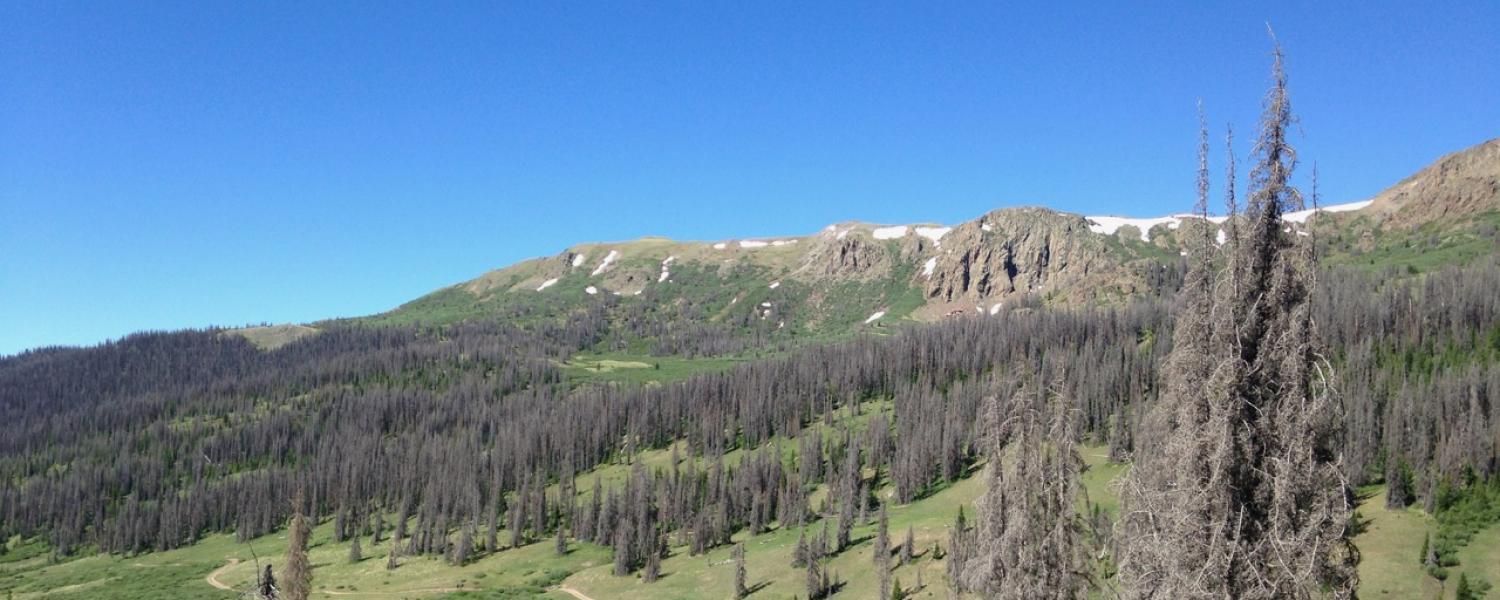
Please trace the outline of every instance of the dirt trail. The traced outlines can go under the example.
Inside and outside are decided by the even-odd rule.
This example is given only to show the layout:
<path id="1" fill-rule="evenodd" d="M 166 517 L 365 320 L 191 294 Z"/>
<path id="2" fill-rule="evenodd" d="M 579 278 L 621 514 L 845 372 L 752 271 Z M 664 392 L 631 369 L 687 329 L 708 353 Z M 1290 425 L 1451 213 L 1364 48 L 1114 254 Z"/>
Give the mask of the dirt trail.
<path id="1" fill-rule="evenodd" d="M 219 581 L 218 577 L 239 563 L 241 559 L 235 558 L 230 558 L 227 564 L 211 572 L 204 578 L 206 583 L 217 589 L 224 590 L 233 591 L 232 587 Z"/>
<path id="2" fill-rule="evenodd" d="M 405 590 L 381 591 L 353 591 L 321 590 L 315 591 L 314 594 L 324 594 L 332 596 L 389 595 L 416 594 L 443 593 L 450 593 L 462 591 L 462 588 L 450 587 L 444 588 L 429 588 Z"/>
<path id="3" fill-rule="evenodd" d="M 560 591 L 570 595 L 579 600 L 594 600 L 594 599 L 575 589 L 561 584 L 557 589 Z"/>

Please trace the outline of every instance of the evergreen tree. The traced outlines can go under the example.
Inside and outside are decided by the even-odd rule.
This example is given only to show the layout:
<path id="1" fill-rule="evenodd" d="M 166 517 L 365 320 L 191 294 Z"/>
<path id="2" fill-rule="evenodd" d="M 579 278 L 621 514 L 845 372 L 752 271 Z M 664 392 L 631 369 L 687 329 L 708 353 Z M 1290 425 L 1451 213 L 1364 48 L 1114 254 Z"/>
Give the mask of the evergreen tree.
<path id="1" fill-rule="evenodd" d="M 352 536 L 352 539 L 348 558 L 350 563 L 357 563 L 363 560 L 363 558 L 360 543 L 360 536 L 356 534 Z"/>
<path id="2" fill-rule="evenodd" d="M 975 509 L 979 517 L 978 546 L 963 568 L 964 587 L 991 598 L 1012 599 L 1056 598 L 1067 599 L 1079 597 L 1086 587 L 1080 525 L 1074 502 L 1079 493 L 1078 474 L 1083 463 L 1074 446 L 1074 408 L 1040 387 L 1023 386 L 1006 406 L 996 395 L 989 398 L 986 421 L 989 449 L 988 488 Z"/>
<path id="3" fill-rule="evenodd" d="M 311 592 L 312 570 L 307 554 L 310 532 L 310 526 L 307 519 L 303 515 L 303 493 L 299 490 L 293 501 L 293 513 L 289 528 L 287 551 L 281 581 L 283 585 L 281 597 L 287 600 L 307 600 Z"/>
<path id="4" fill-rule="evenodd" d="M 1217 281 L 1208 245 L 1200 242 L 1183 288 L 1172 351 L 1165 369 L 1166 392 L 1152 409 L 1138 439 L 1137 462 L 1123 486 L 1121 577 L 1127 596 L 1148 598 L 1271 597 L 1281 598 L 1352 597 L 1356 554 L 1348 540 L 1349 493 L 1341 472 L 1339 403 L 1332 396 L 1329 364 L 1315 351 L 1311 301 L 1316 265 L 1313 236 L 1290 231 L 1281 215 L 1304 208 L 1301 195 L 1289 180 L 1297 158 L 1287 139 L 1293 121 L 1279 45 L 1274 54 L 1273 85 L 1265 101 L 1248 206 L 1244 215 L 1231 215 L 1223 280 Z M 1203 214 L 1207 192 L 1204 140 L 1199 153 L 1199 214 Z"/>
<path id="5" fill-rule="evenodd" d="M 734 583 L 736 600 L 742 599 L 749 595 L 749 591 L 747 587 L 747 577 L 745 551 L 743 542 L 734 546 L 733 553 L 733 557 L 735 568 L 735 576 Z"/>

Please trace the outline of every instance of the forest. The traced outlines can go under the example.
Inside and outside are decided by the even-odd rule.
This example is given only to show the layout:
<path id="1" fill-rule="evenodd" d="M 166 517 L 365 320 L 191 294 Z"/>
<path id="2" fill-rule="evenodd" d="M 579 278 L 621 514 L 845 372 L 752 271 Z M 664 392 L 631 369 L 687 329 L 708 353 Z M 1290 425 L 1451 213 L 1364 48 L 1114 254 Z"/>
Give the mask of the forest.
<path id="1" fill-rule="evenodd" d="M 1306 202 L 1289 181 L 1296 160 L 1285 140 L 1290 114 L 1280 80 L 1269 96 L 1242 217 L 1222 247 L 1204 235 L 1179 262 L 1162 266 L 1163 291 L 1112 304 L 1052 307 L 1036 299 L 1008 304 L 1003 311 L 812 344 L 769 346 L 757 329 L 691 328 L 639 310 L 623 323 L 602 317 L 610 296 L 557 321 L 507 314 L 449 325 L 371 326 L 346 322 L 268 352 L 220 329 L 142 333 L 96 347 L 39 349 L 0 360 L 0 537 L 43 540 L 54 561 L 92 553 L 132 555 L 183 548 L 217 532 L 248 540 L 289 526 L 305 539 L 307 523 L 332 523 L 335 540 L 392 540 L 389 569 L 410 557 L 435 557 L 454 565 L 540 541 L 593 543 L 610 549 L 614 574 L 653 581 L 674 547 L 693 555 L 735 545 L 734 534 L 800 529 L 795 566 L 806 570 L 808 598 L 828 597 L 848 575 L 826 571 L 824 558 L 849 550 L 855 524 L 881 523 L 874 554 L 877 566 L 909 559 L 914 549 L 884 527 L 887 504 L 911 504 L 963 478 L 983 477 L 987 492 L 943 547 L 953 588 L 988 597 L 1079 597 L 1103 587 L 1129 597 L 1352 597 L 1352 489 L 1382 481 L 1391 505 L 1494 521 L 1500 434 L 1500 256 L 1423 274 L 1318 267 L 1316 241 L 1283 229 L 1279 217 Z M 659 354 L 721 355 L 762 348 L 764 359 L 656 384 L 577 382 L 562 365 L 581 352 L 655 331 L 674 331 Z M 1137 465 L 1123 484 L 1124 511 L 1116 524 L 1075 518 L 1081 443 L 1105 444 L 1113 461 Z M 576 489 L 574 474 L 607 464 L 628 464 L 629 476 Z M 1437 573 L 1463 538 L 1457 531 L 1433 541 L 1427 563 Z M 671 449 L 670 468 L 650 468 L 631 459 L 644 449 Z M 294 574 L 280 576 L 284 597 L 304 597 Z M 1207 217 L 1207 167 L 1200 174 L 1199 213 Z M 885 403 L 891 408 L 863 420 L 839 419 Z"/>

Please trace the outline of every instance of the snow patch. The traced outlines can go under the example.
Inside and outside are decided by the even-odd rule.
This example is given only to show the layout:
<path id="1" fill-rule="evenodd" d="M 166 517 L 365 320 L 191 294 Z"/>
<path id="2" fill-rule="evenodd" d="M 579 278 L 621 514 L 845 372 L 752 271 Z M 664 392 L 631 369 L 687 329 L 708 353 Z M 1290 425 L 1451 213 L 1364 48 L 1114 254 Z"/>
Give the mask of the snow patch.
<path id="1" fill-rule="evenodd" d="M 866 319 L 864 321 L 865 325 L 871 323 L 881 318 L 886 314 L 884 310 L 874 313 Z"/>
<path id="2" fill-rule="evenodd" d="M 1181 219 L 1175 216 L 1171 216 L 1145 219 L 1110 216 L 1088 216 L 1087 220 L 1089 229 L 1094 232 L 1112 236 L 1123 226 L 1134 226 L 1139 230 L 1142 241 L 1150 242 L 1150 231 L 1154 226 L 1166 224 L 1175 229 L 1174 224 L 1179 224 Z"/>
<path id="3" fill-rule="evenodd" d="M 658 283 L 667 281 L 670 276 L 669 266 L 676 260 L 676 256 L 669 256 L 661 262 L 661 271 L 659 276 Z"/>
<path id="4" fill-rule="evenodd" d="M 589 286 L 585 288 L 585 292 L 590 295 L 594 295 L 598 294 L 599 290 L 594 286 Z"/>
<path id="5" fill-rule="evenodd" d="M 937 261 L 937 257 L 931 257 L 923 264 L 923 275 L 928 278 L 930 278 L 935 268 Z"/>
<path id="6" fill-rule="evenodd" d="M 1363 209 L 1371 204 L 1372 200 L 1366 200 L 1357 202 L 1342 204 L 1325 206 L 1314 209 L 1309 209 L 1287 213 L 1283 215 L 1283 220 L 1288 222 L 1297 223 L 1305 223 L 1308 218 L 1313 214 L 1317 212 L 1345 212 Z"/>
<path id="7" fill-rule="evenodd" d="M 740 248 L 748 249 L 761 248 L 769 245 L 768 242 L 755 240 L 746 240 L 738 242 Z"/>
<path id="8" fill-rule="evenodd" d="M 778 240 L 771 242 L 771 246 L 783 246 L 787 245 L 794 244 L 799 240 Z"/>
<path id="9" fill-rule="evenodd" d="M 586 254 L 576 254 L 573 258 L 571 263 L 572 267 L 576 268 L 583 265 L 586 259 Z"/>
<path id="10" fill-rule="evenodd" d="M 611 250 L 591 274 L 591 276 L 596 276 L 600 274 L 610 266 L 620 255 L 619 251 L 615 250 Z"/>
<path id="11" fill-rule="evenodd" d="M 999 312 L 1003 305 L 1003 302 L 998 302 L 991 306 L 988 312 L 991 315 L 995 315 Z"/>
<path id="12" fill-rule="evenodd" d="M 933 240 L 936 244 L 940 246 L 940 239 L 953 229 L 950 227 L 916 227 L 915 231 L 917 235 Z"/>
<path id="13" fill-rule="evenodd" d="M 837 234 L 836 239 L 843 239 L 850 233 L 851 229 L 844 229 Z"/>
<path id="14" fill-rule="evenodd" d="M 535 289 L 539 292 L 544 290 L 552 286 L 558 282 L 558 278 L 553 278 L 545 281 Z"/>
<path id="15" fill-rule="evenodd" d="M 773 290 L 778 288 L 781 284 L 780 280 L 770 283 L 768 287 Z"/>
<path id="16" fill-rule="evenodd" d="M 982 231 L 988 232 L 993 230 L 993 227 L 986 221 L 981 222 L 981 227 Z"/>
<path id="17" fill-rule="evenodd" d="M 909 227 L 905 225 L 896 226 L 877 228 L 873 230 L 873 235 L 876 239 L 880 240 L 897 239 L 905 236 Z"/>
<path id="18" fill-rule="evenodd" d="M 712 247 L 718 250 L 722 250 L 727 248 L 727 244 L 724 242 L 715 243 Z"/>
<path id="19" fill-rule="evenodd" d="M 1216 239 L 1217 245 L 1221 246 L 1226 243 L 1227 239 L 1227 232 L 1223 229 L 1219 229 L 1216 235 Z"/>
<path id="20" fill-rule="evenodd" d="M 769 308 L 773 305 L 772 304 L 771 302 L 763 302 L 759 305 L 763 308 Z"/>

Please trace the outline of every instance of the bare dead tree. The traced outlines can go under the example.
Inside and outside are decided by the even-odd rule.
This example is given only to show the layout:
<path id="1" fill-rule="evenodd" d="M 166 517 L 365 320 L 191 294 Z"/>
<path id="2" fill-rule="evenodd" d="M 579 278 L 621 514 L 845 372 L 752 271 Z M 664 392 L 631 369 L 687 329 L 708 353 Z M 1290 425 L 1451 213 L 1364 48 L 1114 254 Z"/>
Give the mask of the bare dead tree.
<path id="1" fill-rule="evenodd" d="M 1273 85 L 1266 98 L 1246 214 L 1231 216 L 1227 268 L 1216 277 L 1208 260 L 1192 260 L 1170 359 L 1164 372 L 1166 391 L 1147 419 L 1136 464 L 1123 484 L 1121 577 L 1127 596 L 1149 598 L 1275 598 L 1348 597 L 1353 594 L 1355 550 L 1348 541 L 1349 490 L 1342 477 L 1339 405 L 1335 402 L 1328 363 L 1315 351 L 1311 299 L 1316 263 L 1311 235 L 1288 228 L 1281 215 L 1303 208 L 1302 195 L 1289 183 L 1297 158 L 1286 137 L 1293 122 L 1280 46 L 1274 52 Z M 1200 145 L 1199 205 L 1206 203 L 1206 148 Z"/>
<path id="2" fill-rule="evenodd" d="M 979 518 L 977 553 L 964 564 L 964 588 L 993 599 L 1069 599 L 1082 597 L 1087 587 L 1080 522 L 1074 505 L 1079 493 L 1078 476 L 1082 463 L 1075 446 L 1075 409 L 1040 386 L 1023 386 L 1007 404 L 992 396 L 987 410 L 990 453 L 988 488 L 976 507 Z"/>

